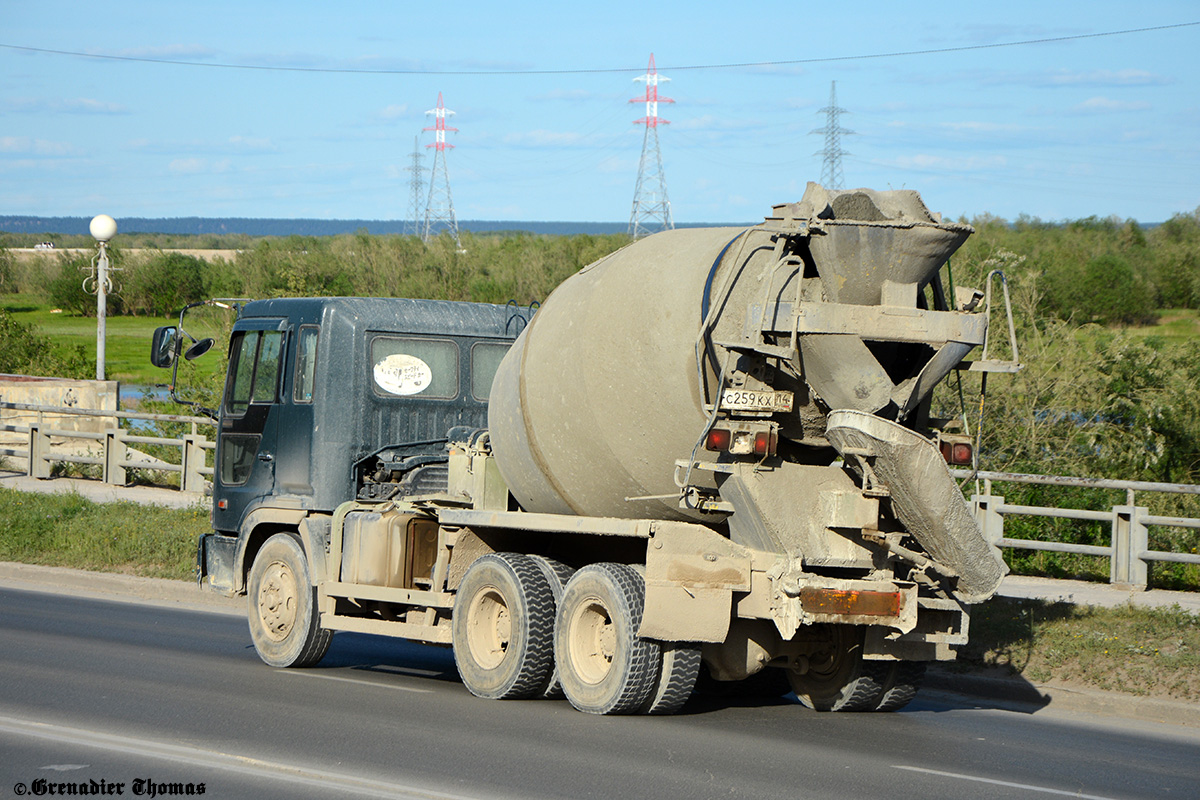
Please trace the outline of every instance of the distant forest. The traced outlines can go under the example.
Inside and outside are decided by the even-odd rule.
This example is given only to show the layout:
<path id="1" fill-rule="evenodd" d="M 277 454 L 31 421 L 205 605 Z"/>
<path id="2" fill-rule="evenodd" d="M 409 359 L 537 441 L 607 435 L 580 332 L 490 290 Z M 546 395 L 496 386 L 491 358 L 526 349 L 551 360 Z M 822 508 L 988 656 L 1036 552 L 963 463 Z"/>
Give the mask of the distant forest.
<path id="1" fill-rule="evenodd" d="M 407 220 L 352 220 L 187 217 L 165 218 L 117 217 L 118 230 L 123 234 L 156 233 L 191 235 L 219 235 L 240 234 L 250 236 L 330 236 L 364 231 L 374 235 L 404 234 Z M 568 235 L 585 234 L 600 235 L 624 233 L 628 231 L 628 222 L 573 222 L 486 220 L 461 220 L 458 224 L 461 231 L 478 233 L 517 232 L 550 235 Z M 31 234 L 88 235 L 90 218 L 76 217 L 0 216 L 0 232 L 15 234 Z M 738 226 L 757 224 L 760 220 L 746 222 L 679 224 L 678 227 Z"/>

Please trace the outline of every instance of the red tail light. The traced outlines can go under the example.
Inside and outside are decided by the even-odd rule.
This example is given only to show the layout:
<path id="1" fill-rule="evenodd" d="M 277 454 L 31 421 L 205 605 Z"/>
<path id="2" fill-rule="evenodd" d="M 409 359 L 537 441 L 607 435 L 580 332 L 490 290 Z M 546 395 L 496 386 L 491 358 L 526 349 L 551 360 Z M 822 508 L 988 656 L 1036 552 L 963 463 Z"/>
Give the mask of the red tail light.
<path id="1" fill-rule="evenodd" d="M 714 428 L 707 434 L 705 447 L 711 451 L 727 451 L 731 443 L 731 431 L 726 429 Z"/>
<path id="2" fill-rule="evenodd" d="M 754 453 L 757 455 L 775 455 L 777 448 L 777 434 L 773 431 L 762 431 L 755 434 L 754 443 Z"/>
<path id="3" fill-rule="evenodd" d="M 973 450 L 971 443 L 955 442 L 944 440 L 940 444 L 941 453 L 948 464 L 959 466 L 972 464 Z"/>

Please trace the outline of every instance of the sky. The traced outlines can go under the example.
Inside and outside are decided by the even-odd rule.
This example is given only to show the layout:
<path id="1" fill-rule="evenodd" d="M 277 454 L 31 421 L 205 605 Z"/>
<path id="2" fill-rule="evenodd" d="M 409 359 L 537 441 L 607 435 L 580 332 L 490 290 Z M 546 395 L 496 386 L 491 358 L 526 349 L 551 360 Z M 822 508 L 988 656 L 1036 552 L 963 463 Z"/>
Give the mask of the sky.
<path id="1" fill-rule="evenodd" d="M 629 221 L 643 142 L 642 76 L 652 53 L 663 82 L 658 135 L 675 222 L 754 222 L 822 178 L 825 114 L 835 80 L 842 136 L 844 187 L 919 190 L 930 208 L 954 219 L 990 214 L 1014 221 L 1021 213 L 1050 222 L 1099 215 L 1158 222 L 1200 206 L 1200 24 L 1099 36 L 1106 33 L 1200 22 L 1196 0 L 968 3 L 955 4 L 755 2 L 474 3 L 348 2 L 83 2 L 0 0 L 0 215 L 409 219 L 414 148 L 426 168 L 432 164 L 430 115 L 441 92 L 451 116 L 446 165 L 458 220 Z"/>

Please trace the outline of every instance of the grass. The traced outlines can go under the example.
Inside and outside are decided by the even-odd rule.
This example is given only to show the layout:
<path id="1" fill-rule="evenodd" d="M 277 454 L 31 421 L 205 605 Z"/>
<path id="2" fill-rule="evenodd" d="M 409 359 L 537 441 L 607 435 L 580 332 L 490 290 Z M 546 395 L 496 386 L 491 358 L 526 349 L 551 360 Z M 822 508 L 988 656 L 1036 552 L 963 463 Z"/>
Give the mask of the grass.
<path id="1" fill-rule="evenodd" d="M 1150 697 L 1200 702 L 1200 617 L 1178 608 L 1144 608 L 1128 605 L 1110 609 L 1034 600 L 998 598 L 973 609 L 969 644 L 960 651 L 957 669 L 991 671 L 1020 676 L 1037 683 L 1057 682 Z"/>
<path id="2" fill-rule="evenodd" d="M 210 530 L 210 512 L 204 507 L 181 510 L 123 502 L 107 504 L 94 503 L 78 495 L 29 493 L 0 488 L 0 560 L 180 580 L 192 578 L 198 536 Z"/>
<path id="3" fill-rule="evenodd" d="M 171 371 L 154 367 L 148 361 L 153 331 L 159 326 L 177 324 L 178 317 L 119 316 L 106 318 L 105 335 L 105 375 L 107 379 L 132 384 L 149 385 L 170 383 Z M 68 312 L 56 313 L 48 302 L 37 296 L 0 293 L 0 307 L 8 311 L 17 322 L 33 327 L 57 346 L 83 345 L 88 354 L 95 356 L 97 343 L 97 320 L 93 317 L 76 316 Z M 190 363 L 204 376 L 223 372 L 225 362 L 218 354 L 222 348 L 218 346 L 206 357 Z M 198 335 L 214 335 L 207 332 Z"/>

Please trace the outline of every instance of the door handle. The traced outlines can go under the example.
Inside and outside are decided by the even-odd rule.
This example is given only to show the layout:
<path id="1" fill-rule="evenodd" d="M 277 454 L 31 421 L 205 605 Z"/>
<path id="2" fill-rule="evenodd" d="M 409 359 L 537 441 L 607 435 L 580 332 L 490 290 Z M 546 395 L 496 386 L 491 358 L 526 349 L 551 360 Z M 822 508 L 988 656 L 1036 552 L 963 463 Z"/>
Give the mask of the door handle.
<path id="1" fill-rule="evenodd" d="M 269 463 L 273 461 L 273 455 L 269 453 L 259 453 L 257 457 L 260 461 Z"/>

